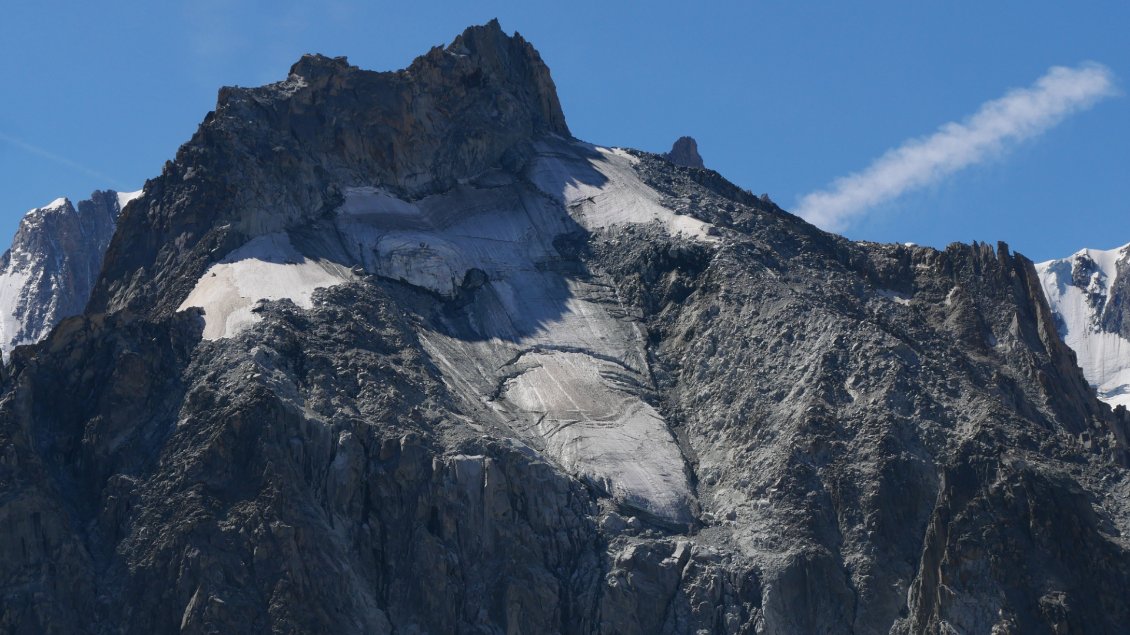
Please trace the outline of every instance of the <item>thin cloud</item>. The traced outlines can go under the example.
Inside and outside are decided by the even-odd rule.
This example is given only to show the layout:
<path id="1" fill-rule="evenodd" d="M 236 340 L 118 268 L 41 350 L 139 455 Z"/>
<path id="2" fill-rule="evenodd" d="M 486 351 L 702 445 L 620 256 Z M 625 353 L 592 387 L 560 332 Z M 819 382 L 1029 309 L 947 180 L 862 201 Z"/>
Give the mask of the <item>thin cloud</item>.
<path id="1" fill-rule="evenodd" d="M 122 189 L 124 188 L 119 181 L 103 173 L 64 157 L 6 134 L 0 130 L 0 140 L 33 155 L 41 157 L 84 173 L 98 179 L 107 185 Z"/>
<path id="2" fill-rule="evenodd" d="M 1087 109 L 1100 100 L 1116 94 L 1113 74 L 1107 67 L 1094 63 L 1087 63 L 1075 68 L 1054 66 L 1031 87 L 1012 90 L 1002 97 L 983 104 L 975 114 L 963 121 L 944 124 L 932 135 L 911 140 L 885 153 L 864 170 L 835 180 L 828 189 L 810 193 L 801 198 L 796 213 L 816 225 L 831 231 L 840 231 L 874 206 L 894 199 L 906 192 L 931 184 L 961 169 L 984 161 L 1014 144 L 1043 133 L 1072 114 Z"/>

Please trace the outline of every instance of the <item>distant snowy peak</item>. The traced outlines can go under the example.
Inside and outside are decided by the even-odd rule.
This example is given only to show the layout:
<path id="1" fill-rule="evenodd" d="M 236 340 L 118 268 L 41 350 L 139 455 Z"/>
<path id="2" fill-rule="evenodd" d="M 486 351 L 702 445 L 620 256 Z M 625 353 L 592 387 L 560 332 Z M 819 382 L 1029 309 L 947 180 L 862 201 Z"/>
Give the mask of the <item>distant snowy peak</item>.
<path id="1" fill-rule="evenodd" d="M 1076 352 L 1079 364 L 1089 382 L 1096 387 L 1099 397 L 1112 405 L 1130 405 L 1130 244 L 1111 250 L 1084 249 L 1067 258 L 1044 262 L 1036 265 L 1045 294 L 1058 319 L 1057 327 L 1065 342 Z"/>
<path id="2" fill-rule="evenodd" d="M 45 336 L 62 318 L 82 312 L 101 267 L 103 257 L 115 228 L 118 215 L 125 204 L 141 195 L 141 192 L 123 193 L 108 190 L 94 192 L 90 199 L 79 202 L 77 208 L 66 198 L 58 198 L 43 206 L 31 210 L 22 218 L 10 249 L 0 257 L 0 351 L 5 359 L 14 347 L 35 342 Z"/>

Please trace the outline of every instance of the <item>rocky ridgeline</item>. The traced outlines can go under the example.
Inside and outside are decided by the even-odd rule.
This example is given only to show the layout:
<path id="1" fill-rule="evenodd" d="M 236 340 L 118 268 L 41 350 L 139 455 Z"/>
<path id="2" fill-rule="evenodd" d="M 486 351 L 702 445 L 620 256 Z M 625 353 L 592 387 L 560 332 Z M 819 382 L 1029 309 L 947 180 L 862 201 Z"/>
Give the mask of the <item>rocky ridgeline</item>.
<path id="1" fill-rule="evenodd" d="M 146 183 L 147 203 L 126 214 L 107 254 L 105 271 L 92 296 L 92 310 L 116 310 L 128 306 L 151 314 L 170 315 L 211 261 L 254 236 L 308 224 L 339 205 L 344 187 L 377 184 L 409 199 L 441 191 L 496 165 L 520 166 L 529 141 L 541 134 L 569 135 L 549 72 L 535 49 L 519 36 L 508 37 L 496 26 L 467 30 L 446 48 L 437 47 L 399 72 L 375 72 L 358 69 L 342 58 L 307 55 L 297 62 L 284 82 L 258 88 L 223 88 L 217 106 L 159 177 Z"/>
<path id="2" fill-rule="evenodd" d="M 363 72 L 340 60 L 306 56 L 279 85 L 222 91 L 217 109 L 122 217 L 87 313 L 64 321 L 40 344 L 15 350 L 0 392 L 0 628 L 15 632 L 729 633 L 1118 632 L 1130 621 L 1130 514 L 1126 415 L 1099 402 L 1061 339 L 1033 264 L 1002 245 L 954 245 L 945 250 L 859 243 L 827 234 L 704 169 L 684 167 L 658 155 L 595 147 L 569 138 L 548 71 L 533 48 L 494 23 L 474 28 L 396 73 Z"/>

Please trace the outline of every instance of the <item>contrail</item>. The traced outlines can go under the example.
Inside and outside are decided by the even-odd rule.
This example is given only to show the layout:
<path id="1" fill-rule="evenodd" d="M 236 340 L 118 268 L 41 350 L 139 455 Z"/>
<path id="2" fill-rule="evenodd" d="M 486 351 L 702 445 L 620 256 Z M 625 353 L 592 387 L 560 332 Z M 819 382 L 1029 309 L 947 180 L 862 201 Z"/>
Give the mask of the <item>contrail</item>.
<path id="1" fill-rule="evenodd" d="M 1098 63 L 1086 63 L 1076 68 L 1053 66 L 1030 87 L 1012 90 L 1002 97 L 985 103 L 972 116 L 961 122 L 946 123 L 930 136 L 910 140 L 885 153 L 864 170 L 836 179 L 827 189 L 809 193 L 801 198 L 796 209 L 797 214 L 826 230 L 840 231 L 873 206 L 896 198 L 905 192 L 931 184 L 965 167 L 981 162 L 1015 144 L 1040 134 L 1064 120 L 1068 115 L 1087 109 L 1100 100 L 1117 94 L 1112 71 Z"/>
<path id="2" fill-rule="evenodd" d="M 126 189 L 120 181 L 98 171 L 34 145 L 25 142 L 0 131 L 0 140 L 34 155 L 44 158 L 94 177 L 110 186 L 120 189 Z"/>

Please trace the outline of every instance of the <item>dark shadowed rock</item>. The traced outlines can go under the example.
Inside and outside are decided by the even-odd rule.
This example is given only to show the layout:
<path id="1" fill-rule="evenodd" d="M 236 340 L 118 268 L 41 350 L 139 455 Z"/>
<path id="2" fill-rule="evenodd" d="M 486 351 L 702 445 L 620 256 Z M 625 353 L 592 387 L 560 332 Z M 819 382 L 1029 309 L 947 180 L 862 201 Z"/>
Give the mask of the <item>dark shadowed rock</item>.
<path id="1" fill-rule="evenodd" d="M 676 140 L 671 150 L 664 156 L 674 164 L 686 167 L 699 168 L 705 168 L 702 158 L 699 154 L 696 140 L 688 136 L 683 136 Z"/>
<path id="2" fill-rule="evenodd" d="M 440 191 L 492 168 L 520 165 L 529 151 L 529 143 L 540 135 L 570 136 L 549 71 L 534 48 L 518 35 L 509 36 L 494 22 L 467 30 L 446 47 L 436 47 L 400 72 L 375 72 L 358 69 L 343 59 L 308 54 L 296 63 L 286 81 L 258 88 L 223 88 L 215 109 L 160 176 L 147 184 L 144 204 L 134 205 L 107 252 L 105 270 L 92 296 L 92 311 L 129 307 L 162 316 L 174 310 L 189 290 L 182 285 L 196 279 L 208 264 L 253 236 L 304 225 L 339 204 L 342 187 L 379 185 L 411 200 Z"/>

